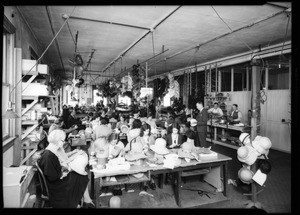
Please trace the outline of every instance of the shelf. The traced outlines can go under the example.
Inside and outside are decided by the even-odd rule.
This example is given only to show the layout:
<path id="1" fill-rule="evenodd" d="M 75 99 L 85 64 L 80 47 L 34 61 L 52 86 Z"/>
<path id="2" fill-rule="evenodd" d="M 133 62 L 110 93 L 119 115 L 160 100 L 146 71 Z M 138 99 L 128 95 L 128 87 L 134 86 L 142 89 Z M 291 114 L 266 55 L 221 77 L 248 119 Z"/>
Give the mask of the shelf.
<path id="1" fill-rule="evenodd" d="M 101 186 L 111 186 L 125 184 L 138 183 L 150 181 L 150 176 L 148 175 L 151 175 L 147 172 L 148 173 L 144 173 L 144 175 L 140 178 L 135 178 L 134 176 L 130 175 L 128 175 L 127 180 L 117 181 L 109 181 L 103 180 Z"/>
<path id="2" fill-rule="evenodd" d="M 33 125 L 38 124 L 38 121 L 36 120 L 23 120 L 22 122 L 22 126 L 25 125 Z"/>
<path id="3" fill-rule="evenodd" d="M 235 145 L 225 142 L 216 140 L 212 140 L 212 144 L 213 143 L 227 147 L 234 149 L 238 149 L 240 147 L 236 145 Z M 211 139 L 210 138 L 206 138 L 206 142 L 207 141 L 211 142 Z"/>

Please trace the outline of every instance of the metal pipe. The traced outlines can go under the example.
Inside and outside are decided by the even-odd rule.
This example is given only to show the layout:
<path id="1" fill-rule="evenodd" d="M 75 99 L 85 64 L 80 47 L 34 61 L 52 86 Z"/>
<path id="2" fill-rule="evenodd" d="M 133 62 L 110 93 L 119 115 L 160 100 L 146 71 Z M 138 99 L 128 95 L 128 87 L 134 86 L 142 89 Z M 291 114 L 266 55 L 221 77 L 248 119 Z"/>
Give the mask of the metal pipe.
<path id="1" fill-rule="evenodd" d="M 132 25 L 121 23 L 108 21 L 98 20 L 87 18 L 72 16 L 69 18 L 74 19 L 88 21 L 103 23 L 108 24 L 118 25 L 121 26 L 134 28 L 146 30 L 150 30 L 152 29 L 140 26 Z"/>
<path id="2" fill-rule="evenodd" d="M 55 35 L 55 29 L 54 31 L 51 15 L 48 7 L 50 6 L 45 6 L 47 14 L 51 29 L 53 36 Z M 59 56 L 60 60 L 64 73 L 65 75 L 65 68 L 63 63 L 61 54 L 58 42 L 56 38 L 55 39 L 55 44 L 58 51 Z"/>
<path id="3" fill-rule="evenodd" d="M 111 64 L 112 64 L 118 59 L 123 56 L 133 47 L 139 42 L 146 36 L 155 29 L 164 21 L 179 9 L 182 6 L 179 6 L 165 17 L 152 28 L 149 29 L 148 32 L 147 32 L 139 39 L 131 45 L 116 58 L 110 63 L 107 65 L 103 71 L 104 73 L 107 69 L 107 68 L 111 66 Z"/>
<path id="4" fill-rule="evenodd" d="M 193 46 L 185 50 L 181 51 L 178 52 L 166 58 L 167 59 L 168 59 L 172 58 L 176 56 L 192 50 L 196 48 L 207 44 L 216 40 L 234 33 L 239 31 L 245 29 L 249 28 L 259 23 L 267 20 L 283 13 L 286 12 L 285 9 L 284 11 L 280 11 L 275 13 L 271 15 L 261 19 L 251 24 L 250 24 L 243 26 L 242 27 L 232 31 L 218 36 L 201 44 L 199 44 L 195 46 Z M 156 64 L 161 62 L 165 60 L 164 58 L 163 60 L 157 61 Z M 152 66 L 152 63 L 151 65 L 148 66 Z"/>

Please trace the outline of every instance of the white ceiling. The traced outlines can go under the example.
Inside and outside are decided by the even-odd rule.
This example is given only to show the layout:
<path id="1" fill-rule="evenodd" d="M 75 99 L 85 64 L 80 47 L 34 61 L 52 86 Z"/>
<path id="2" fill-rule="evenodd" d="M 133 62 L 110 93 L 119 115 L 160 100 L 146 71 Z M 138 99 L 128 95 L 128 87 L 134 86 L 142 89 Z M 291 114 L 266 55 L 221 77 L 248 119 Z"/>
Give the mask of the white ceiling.
<path id="1" fill-rule="evenodd" d="M 78 30 L 78 49 L 85 64 L 88 60 L 92 49 L 96 50 L 91 61 L 91 69 L 97 75 L 118 75 L 121 71 L 121 65 L 123 70 L 130 68 L 138 62 L 144 62 L 155 54 L 161 53 L 163 49 L 167 51 L 156 57 L 157 64 L 150 67 L 149 76 L 159 74 L 199 63 L 204 63 L 216 59 L 245 52 L 251 49 L 257 49 L 259 45 L 263 47 L 283 42 L 285 35 L 288 19 L 286 9 L 292 7 L 290 2 L 276 2 L 264 5 L 214 6 L 144 6 L 77 6 L 68 21 L 71 32 L 74 38 Z M 51 30 L 50 19 L 55 33 L 59 31 L 66 19 L 62 18 L 64 14 L 70 15 L 75 6 L 17 6 L 45 50 L 54 36 Z M 66 23 L 57 37 L 58 49 L 54 43 L 47 52 L 48 63 L 53 69 L 64 70 L 71 78 L 73 69 L 68 60 L 73 57 L 75 46 Z M 199 45 L 203 44 L 197 52 L 193 49 L 171 58 L 167 57 Z M 291 40 L 291 20 L 287 32 L 286 41 Z M 120 60 L 120 55 L 124 53 L 130 46 L 132 46 Z M 149 65 L 154 63 L 154 58 L 148 61 Z M 105 80 L 100 77 L 96 81 Z M 153 29 L 153 36 L 150 30 Z M 111 69 L 106 69 L 110 65 Z M 131 25 L 136 27 L 124 26 Z"/>

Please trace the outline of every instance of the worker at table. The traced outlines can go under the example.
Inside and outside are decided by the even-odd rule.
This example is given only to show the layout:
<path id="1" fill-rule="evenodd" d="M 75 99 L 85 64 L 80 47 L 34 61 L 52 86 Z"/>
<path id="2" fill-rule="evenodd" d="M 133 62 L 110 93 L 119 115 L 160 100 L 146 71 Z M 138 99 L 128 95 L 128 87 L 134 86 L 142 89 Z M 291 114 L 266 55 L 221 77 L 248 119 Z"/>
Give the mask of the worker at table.
<path id="1" fill-rule="evenodd" d="M 240 110 L 238 110 L 238 106 L 237 104 L 233 104 L 232 109 L 232 110 L 229 115 L 229 118 L 230 124 L 237 124 L 241 122 L 242 118 L 242 114 Z"/>
<path id="2" fill-rule="evenodd" d="M 208 111 L 208 113 L 210 113 L 218 117 L 222 117 L 223 116 L 223 112 L 221 108 L 219 107 L 218 102 L 215 102 L 214 105 L 214 107 L 210 108 Z"/>

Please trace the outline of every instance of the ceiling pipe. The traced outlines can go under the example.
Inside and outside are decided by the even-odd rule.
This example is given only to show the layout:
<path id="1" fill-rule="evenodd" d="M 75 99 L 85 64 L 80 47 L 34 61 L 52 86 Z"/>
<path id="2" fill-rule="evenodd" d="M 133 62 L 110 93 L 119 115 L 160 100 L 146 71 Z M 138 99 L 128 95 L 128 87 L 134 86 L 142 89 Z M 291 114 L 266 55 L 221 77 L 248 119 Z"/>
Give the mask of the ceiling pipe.
<path id="1" fill-rule="evenodd" d="M 143 36 L 133 43 L 124 51 L 116 58 L 105 67 L 102 72 L 104 72 L 114 63 L 121 57 L 122 57 L 132 48 L 145 37 L 150 33 L 152 32 L 162 23 L 173 14 L 182 6 L 179 6 L 170 13 L 166 16 L 152 28 L 149 29 L 148 32 L 146 32 Z"/>
<path id="2" fill-rule="evenodd" d="M 114 22 L 99 20 L 92 19 L 80 17 L 72 16 L 71 15 L 70 19 L 74 19 L 88 21 L 103 23 L 108 24 L 118 25 L 121 26 L 134 28 L 139 29 L 147 30 L 151 30 L 152 29 L 140 26 L 126 24 L 122 23 Z"/>
<path id="3" fill-rule="evenodd" d="M 286 10 L 282 11 L 280 11 L 273 14 L 269 16 L 263 18 L 251 24 L 246 25 L 239 28 L 230 32 L 220 35 L 216 37 L 201 44 L 199 44 L 195 46 L 193 46 L 185 50 L 181 51 L 178 52 L 164 59 L 157 61 L 157 62 L 150 65 L 149 66 L 160 63 L 174 57 L 192 50 L 196 48 L 200 47 L 207 44 L 224 37 L 234 33 L 251 27 L 259 23 L 267 20 L 281 14 L 286 12 Z"/>
<path id="4" fill-rule="evenodd" d="M 53 27 L 51 15 L 49 10 L 48 6 L 45 6 L 47 14 L 51 29 L 53 36 L 57 34 L 56 33 Z M 55 37 L 55 44 L 58 51 L 59 56 L 61 64 L 62 64 L 62 67 L 65 75 L 65 72 L 66 74 L 64 65 L 63 63 L 61 54 L 57 39 Z"/>

